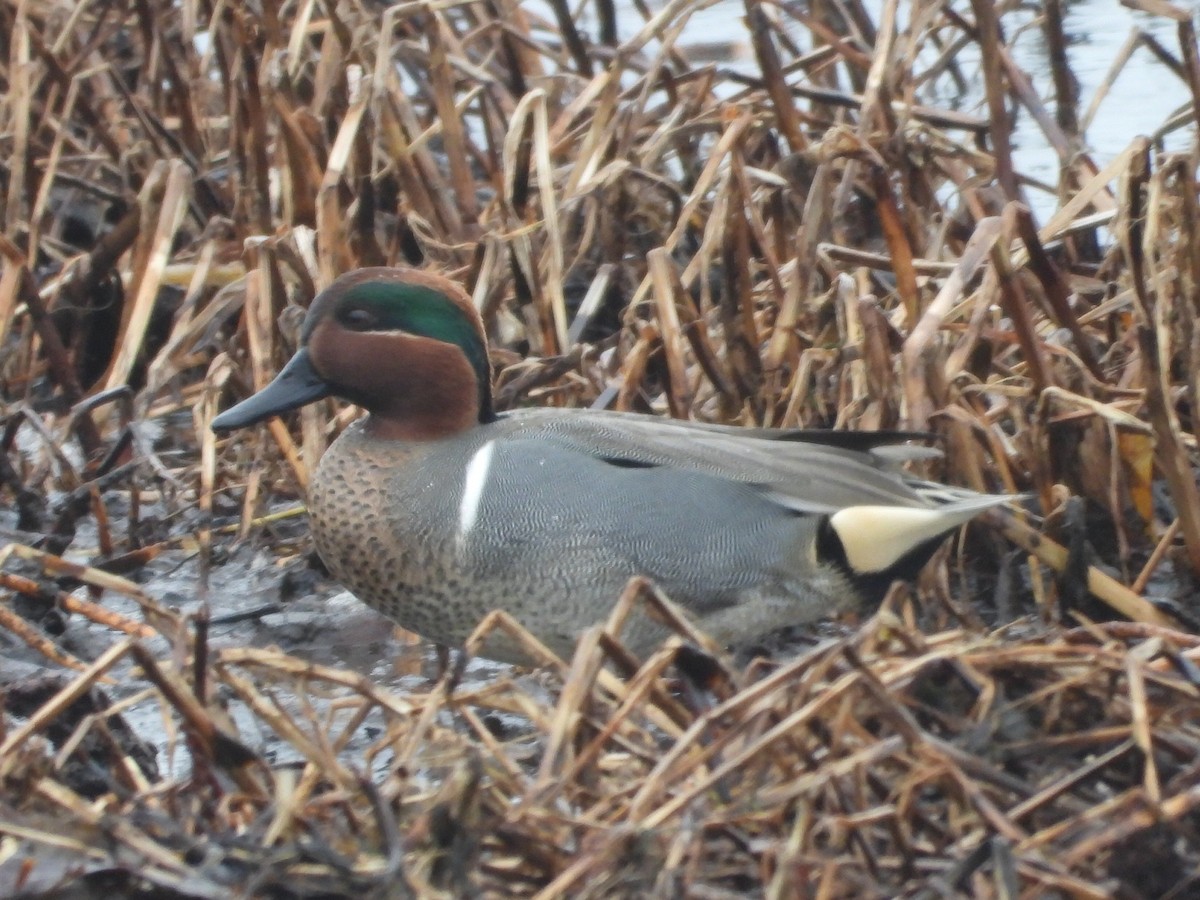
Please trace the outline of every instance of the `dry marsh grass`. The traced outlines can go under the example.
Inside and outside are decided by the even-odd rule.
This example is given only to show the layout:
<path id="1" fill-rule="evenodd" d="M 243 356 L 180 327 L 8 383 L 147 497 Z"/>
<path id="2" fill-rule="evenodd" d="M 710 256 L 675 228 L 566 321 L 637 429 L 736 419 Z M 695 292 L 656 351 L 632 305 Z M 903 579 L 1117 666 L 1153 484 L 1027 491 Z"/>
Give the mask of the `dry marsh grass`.
<path id="1" fill-rule="evenodd" d="M 1057 0 L 1037 19 L 991 2 L 911 5 L 746 3 L 741 27 L 756 72 L 691 62 L 680 34 L 705 0 L 645 5 L 473 2 L 28 2 L 0 4 L 0 256 L 0 582 L 4 635 L 46 658 L 38 678 L 6 680 L 0 759 L 0 894 L 39 897 L 71 886 L 134 896 L 1072 896 L 1189 896 L 1200 861 L 1195 577 L 1199 574 L 1200 222 L 1195 173 L 1200 60 L 1190 11 L 1160 0 L 1127 4 L 1173 24 L 1175 45 L 1135 32 L 1114 61 L 1110 81 L 1133 54 L 1153 54 L 1187 102 L 1175 117 L 1101 165 L 1083 138 L 1102 96 L 1079 98 Z M 899 590 L 862 627 L 780 661 L 737 667 L 680 622 L 680 637 L 646 661 L 631 660 L 599 627 L 541 675 L 457 688 L 446 679 L 408 694 L 271 649 L 209 646 L 205 613 L 184 615 L 135 583 L 160 555 L 198 555 L 194 601 L 205 601 L 213 561 L 234 538 L 263 540 L 278 499 L 300 496 L 314 461 L 353 413 L 327 404 L 218 443 L 207 427 L 217 409 L 265 384 L 293 349 L 298 318 L 317 290 L 348 268 L 392 263 L 437 268 L 471 290 L 492 336 L 500 404 L 604 405 L 708 420 L 791 427 L 902 428 L 936 432 L 947 453 L 932 475 L 975 489 L 1031 494 L 1044 517 L 1003 514 L 914 592 Z M 1013 110 L 1034 120 L 1059 163 L 1059 183 L 1040 187 L 1013 165 Z M 1042 29 L 1056 102 L 1018 68 L 1007 40 L 1022 26 Z M 137 706 L 152 708 L 174 764 L 162 773 L 121 718 Z M 111 631 L 102 652 L 81 656 L 50 627 L 62 615 L 84 616 Z M 932 101 L 973 87 L 980 108 L 967 114 Z M 621 604 L 658 604 L 652 586 L 633 584 Z M 1161 151 L 1165 134 L 1190 133 L 1188 152 Z M 295 764 L 275 764 L 265 746 L 285 747 Z"/>

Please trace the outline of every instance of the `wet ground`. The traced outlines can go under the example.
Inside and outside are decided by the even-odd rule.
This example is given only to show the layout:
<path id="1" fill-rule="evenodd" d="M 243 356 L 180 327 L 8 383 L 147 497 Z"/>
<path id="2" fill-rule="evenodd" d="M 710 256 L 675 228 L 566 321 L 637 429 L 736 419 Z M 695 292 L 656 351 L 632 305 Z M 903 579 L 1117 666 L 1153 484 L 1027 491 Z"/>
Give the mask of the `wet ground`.
<path id="1" fill-rule="evenodd" d="M 225 536 L 214 541 L 215 562 L 208 577 L 207 601 L 202 600 L 199 553 L 171 548 L 130 576 L 153 598 L 188 617 L 197 617 L 206 603 L 209 619 L 208 642 L 212 652 L 228 647 L 277 648 L 300 659 L 361 674 L 380 687 L 403 693 L 428 691 L 440 671 L 433 645 L 399 629 L 388 619 L 354 598 L 325 573 L 307 538 L 307 517 L 300 513 L 273 526 L 270 536 L 259 531 L 240 541 Z M 25 601 L 18 608 L 55 639 L 59 647 L 85 663 L 96 659 L 123 636 L 80 615 L 63 615 L 51 605 Z M 27 684 L 60 677 L 64 671 L 6 629 L 0 629 L 0 684 Z M 122 718 L 142 740 L 153 744 L 161 772 L 179 766 L 175 729 L 164 726 L 158 703 L 146 700 L 122 711 Z M 259 731 L 254 716 L 241 712 L 235 699 L 228 709 L 248 746 L 272 763 L 288 763 L 286 746 L 275 735 Z M 113 668 L 114 683 L 103 686 L 110 703 L 125 701 L 146 687 L 144 679 L 128 677 L 132 663 L 127 659 Z M 512 667 L 477 659 L 469 661 L 461 684 L 468 690 Z M 78 537 L 63 557 L 76 562 L 95 565 L 94 536 L 83 522 Z M 100 600 L 105 607 L 139 622 L 138 605 L 110 590 Z M 26 536 L 14 532 L 15 513 L 0 510 L 0 544 Z M 44 584 L 85 598 L 88 592 L 75 581 L 60 579 Z M 145 642 L 156 658 L 171 657 L 171 649 L 162 638 Z M 367 722 L 360 737 L 369 742 L 379 731 Z M 37 579 L 36 565 L 9 566 Z M 111 508 L 120 506 L 120 497 L 108 497 Z M 181 542 L 191 536 L 182 532 L 174 536 Z"/>

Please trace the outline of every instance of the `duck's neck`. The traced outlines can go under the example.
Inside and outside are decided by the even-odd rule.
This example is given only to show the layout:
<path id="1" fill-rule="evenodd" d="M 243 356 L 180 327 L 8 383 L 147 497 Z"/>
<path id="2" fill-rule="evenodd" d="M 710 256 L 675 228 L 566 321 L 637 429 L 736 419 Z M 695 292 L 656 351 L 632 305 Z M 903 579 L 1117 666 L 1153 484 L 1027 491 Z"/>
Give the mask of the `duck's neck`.
<path id="1" fill-rule="evenodd" d="M 460 346 L 423 336 L 391 332 L 354 333 L 352 341 L 343 330 L 321 325 L 310 334 L 307 344 L 316 369 L 333 387 L 334 393 L 366 409 L 370 414 L 364 425 L 365 433 L 377 439 L 401 441 L 437 441 L 466 431 L 478 424 L 492 420 L 489 371 L 470 360 Z"/>
<path id="2" fill-rule="evenodd" d="M 380 377 L 388 379 L 386 384 L 378 384 L 360 403 L 371 413 L 365 425 L 368 434 L 379 439 L 410 441 L 431 441 L 444 439 L 469 430 L 485 419 L 481 414 L 481 403 L 487 401 L 490 421 L 490 391 L 481 392 L 476 371 L 462 353 L 445 351 L 446 345 L 431 340 L 410 340 L 399 359 L 403 361 L 403 370 L 387 374 L 388 362 L 380 363 Z"/>

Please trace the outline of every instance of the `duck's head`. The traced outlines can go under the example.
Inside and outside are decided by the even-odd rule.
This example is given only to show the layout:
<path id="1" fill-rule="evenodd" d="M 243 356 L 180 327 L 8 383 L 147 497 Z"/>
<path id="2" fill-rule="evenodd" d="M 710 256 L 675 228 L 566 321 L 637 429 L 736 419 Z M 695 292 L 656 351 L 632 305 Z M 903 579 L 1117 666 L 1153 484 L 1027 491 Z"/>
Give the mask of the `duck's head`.
<path id="1" fill-rule="evenodd" d="M 376 436 L 399 439 L 432 439 L 452 435 L 493 419 L 490 372 L 486 339 L 480 318 L 466 293 L 456 284 L 441 276 L 405 268 L 364 268 L 339 277 L 314 299 L 303 324 L 300 349 L 267 387 L 213 419 L 212 428 L 219 433 L 241 428 L 328 396 L 339 396 L 369 411 L 367 426 Z"/>

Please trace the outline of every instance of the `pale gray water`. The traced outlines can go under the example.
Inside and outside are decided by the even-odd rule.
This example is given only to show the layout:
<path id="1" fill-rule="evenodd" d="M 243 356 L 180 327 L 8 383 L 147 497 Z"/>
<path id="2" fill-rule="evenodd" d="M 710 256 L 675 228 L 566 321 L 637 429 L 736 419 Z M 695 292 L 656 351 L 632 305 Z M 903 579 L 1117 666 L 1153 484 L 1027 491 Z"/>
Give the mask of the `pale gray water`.
<path id="1" fill-rule="evenodd" d="M 1138 47 L 1105 97 L 1085 133 L 1086 146 L 1100 167 L 1124 150 L 1136 135 L 1154 135 L 1190 97 L 1186 85 L 1144 46 Z M 1174 57 L 1179 58 L 1178 28 L 1172 20 L 1129 10 L 1117 0 L 1077 0 L 1065 10 L 1070 65 L 1080 83 L 1078 113 L 1081 121 L 1127 39 L 1135 29 L 1155 37 Z M 746 26 L 743 0 L 721 0 L 691 16 L 677 44 L 695 64 L 709 63 L 746 74 L 758 74 Z M 1053 115 L 1054 87 L 1043 33 L 1032 8 L 1006 15 L 1001 22 L 1016 59 Z M 1052 185 L 1058 178 L 1058 160 L 1036 123 L 1023 109 L 1018 116 L 1013 159 L 1019 172 Z M 958 96 L 949 77 L 930 85 L 922 102 L 986 117 L 986 106 L 981 91 Z M 620 36 L 627 40 L 638 32 L 645 21 L 627 1 L 618 6 Z M 956 57 L 969 86 L 981 85 L 977 52 L 969 45 Z M 1163 144 L 1167 150 L 1186 150 L 1194 139 L 1194 130 L 1186 127 L 1169 134 Z M 1055 199 L 1031 192 L 1030 200 L 1043 218 L 1055 207 Z M 789 30 L 803 52 L 810 49 L 806 30 L 797 25 Z M 913 4 L 901 3 L 898 27 L 907 29 Z M 954 4 L 968 20 L 973 18 L 969 3 Z M 547 9 L 536 1 L 528 5 L 553 21 Z M 730 82 L 723 89 L 731 94 L 741 86 Z M 652 42 L 643 52 L 652 56 L 658 48 Z M 868 0 L 868 8 L 879 9 L 878 0 Z M 1176 5 L 1195 11 L 1198 3 Z M 652 9 L 663 8 L 661 0 L 651 4 Z M 580 27 L 595 28 L 584 20 Z"/>

